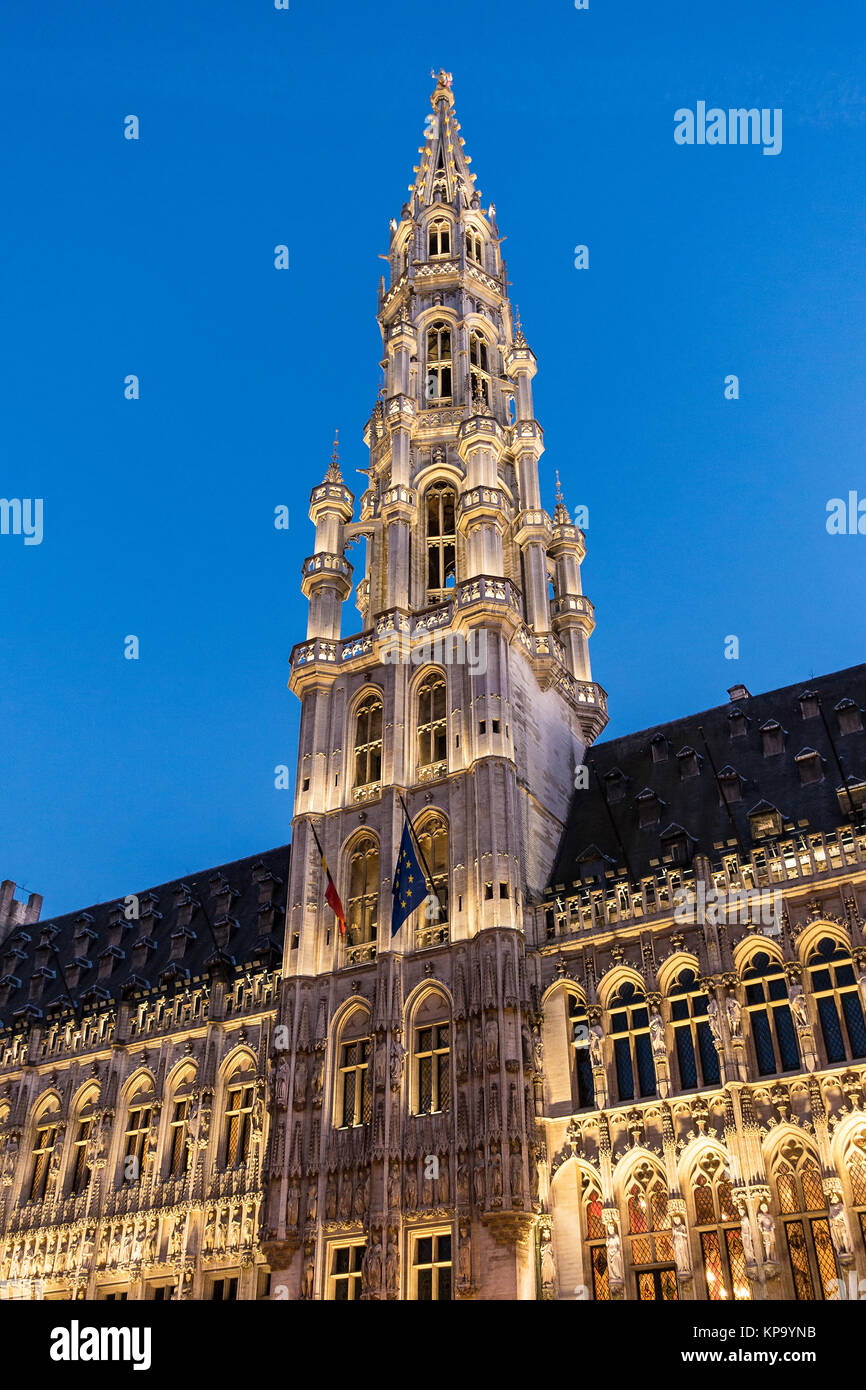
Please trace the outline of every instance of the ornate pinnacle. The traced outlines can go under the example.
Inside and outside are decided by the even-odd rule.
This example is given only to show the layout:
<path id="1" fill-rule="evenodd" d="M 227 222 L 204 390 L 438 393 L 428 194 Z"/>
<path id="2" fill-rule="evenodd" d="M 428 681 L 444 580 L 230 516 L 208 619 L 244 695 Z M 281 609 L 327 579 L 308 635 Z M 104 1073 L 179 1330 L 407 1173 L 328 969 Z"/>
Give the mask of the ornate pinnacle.
<path id="1" fill-rule="evenodd" d="M 515 321 L 514 342 L 515 346 L 522 347 L 526 346 L 526 340 L 523 332 L 519 310 L 519 306 L 515 306 Z"/>
<path id="2" fill-rule="evenodd" d="M 554 523 L 558 525 L 566 525 L 571 524 L 571 517 L 565 504 L 558 469 L 555 473 L 556 483 L 556 505 L 554 513 Z"/>
<path id="3" fill-rule="evenodd" d="M 332 456 L 325 475 L 325 481 L 329 483 L 342 483 L 343 481 L 338 458 L 338 439 L 339 431 L 336 429 Z"/>

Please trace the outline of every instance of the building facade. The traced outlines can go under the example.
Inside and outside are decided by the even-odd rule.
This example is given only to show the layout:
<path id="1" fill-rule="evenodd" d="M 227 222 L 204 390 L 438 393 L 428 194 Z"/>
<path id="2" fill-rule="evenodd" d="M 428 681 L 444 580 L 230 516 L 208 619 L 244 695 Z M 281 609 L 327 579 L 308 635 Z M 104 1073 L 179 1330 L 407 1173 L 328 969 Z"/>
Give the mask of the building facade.
<path id="1" fill-rule="evenodd" d="M 389 276 L 378 294 L 385 380 L 365 431 L 369 484 L 356 506 L 335 456 L 309 501 L 316 542 L 302 569 L 308 634 L 292 651 L 290 686 L 302 704 L 291 846 L 41 925 L 38 902 L 0 893 L 0 1277 L 12 1296 L 330 1299 L 810 1299 L 838 1297 L 866 1277 L 866 942 L 865 667 L 758 697 L 736 687 L 727 706 L 605 744 L 606 696 L 589 671 L 593 609 L 580 584 L 585 543 L 558 490 L 552 518 L 541 504 L 542 432 L 531 403 L 536 361 L 513 314 L 493 204 L 483 209 L 456 118 L 449 74 L 439 73 L 409 200 L 390 227 Z M 392 934 L 392 878 L 406 815 L 411 818 L 425 881 L 425 902 Z M 345 934 L 325 901 L 326 881 L 316 835 L 345 905 Z M 362 630 L 345 637 L 343 607 L 354 590 Z"/>

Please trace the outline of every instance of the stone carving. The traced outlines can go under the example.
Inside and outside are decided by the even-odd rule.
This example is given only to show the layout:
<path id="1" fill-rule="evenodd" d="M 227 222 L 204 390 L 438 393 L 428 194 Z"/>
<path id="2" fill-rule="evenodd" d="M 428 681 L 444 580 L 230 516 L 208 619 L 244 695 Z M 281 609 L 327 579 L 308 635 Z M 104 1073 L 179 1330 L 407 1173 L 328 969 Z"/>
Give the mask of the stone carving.
<path id="1" fill-rule="evenodd" d="M 742 1242 L 747 1265 L 753 1266 L 757 1264 L 750 1218 L 745 1204 L 740 1203 L 738 1208 L 741 1219 L 740 1225 Z"/>
<path id="2" fill-rule="evenodd" d="M 612 1284 L 621 1284 L 623 1279 L 623 1272 L 621 1239 L 613 1217 L 609 1217 L 605 1223 L 607 1256 L 609 1279 Z"/>
<path id="3" fill-rule="evenodd" d="M 490 1017 L 485 1024 L 485 1041 L 487 1065 L 488 1070 L 497 1070 L 499 1066 L 499 1035 L 497 1021 Z"/>
<path id="4" fill-rule="evenodd" d="M 853 1257 L 853 1247 L 846 1214 L 842 1203 L 836 1198 L 829 1203 L 829 1220 L 832 1239 L 838 1255 L 842 1257 Z"/>
<path id="5" fill-rule="evenodd" d="M 726 1010 L 730 1034 L 732 1038 L 741 1038 L 741 1007 L 739 1002 L 733 995 L 729 995 L 726 1001 Z"/>
<path id="6" fill-rule="evenodd" d="M 764 1262 L 775 1262 L 775 1223 L 766 1202 L 762 1202 L 758 1211 L 757 1222 L 761 1237 Z"/>
<path id="7" fill-rule="evenodd" d="M 553 1246 L 551 1224 L 547 1221 L 543 1221 L 540 1227 L 540 1256 L 542 1291 L 542 1299 L 547 1300 L 556 1300 L 556 1266 Z"/>
<path id="8" fill-rule="evenodd" d="M 663 1060 L 666 1056 L 666 1049 L 663 1020 L 657 1011 L 654 1011 L 650 1017 L 649 1026 L 652 1053 L 656 1060 Z"/>
<path id="9" fill-rule="evenodd" d="M 401 1084 L 405 1054 L 405 1050 L 400 1039 L 399 1029 L 395 1034 L 391 1045 L 390 1056 L 390 1082 L 392 1091 L 398 1090 Z"/>
<path id="10" fill-rule="evenodd" d="M 683 1219 L 680 1215 L 675 1215 L 672 1220 L 672 1238 L 675 1262 L 679 1274 L 686 1275 L 691 1273 L 691 1256 L 688 1232 Z"/>
<path id="11" fill-rule="evenodd" d="M 598 1069 L 602 1068 L 604 1064 L 603 1051 L 603 1033 L 599 1024 L 595 1023 L 591 1027 L 589 1031 L 589 1043 L 591 1063 L 593 1069 Z"/>
<path id="12" fill-rule="evenodd" d="M 721 1051 L 722 1045 L 722 1036 L 720 1015 L 718 1003 L 714 994 L 710 991 L 708 1002 L 708 1022 L 711 1034 L 717 1051 Z"/>

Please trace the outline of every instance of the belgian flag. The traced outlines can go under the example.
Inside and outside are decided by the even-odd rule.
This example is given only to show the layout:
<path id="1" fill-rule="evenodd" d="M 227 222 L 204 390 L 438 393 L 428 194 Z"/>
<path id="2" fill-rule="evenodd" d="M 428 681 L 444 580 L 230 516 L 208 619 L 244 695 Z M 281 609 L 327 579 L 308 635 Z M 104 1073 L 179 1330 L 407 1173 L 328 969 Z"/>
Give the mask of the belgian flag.
<path id="1" fill-rule="evenodd" d="M 310 825 L 319 853 L 323 870 L 327 881 L 325 899 L 339 921 L 340 935 L 344 937 L 346 930 L 346 922 L 344 909 L 335 884 L 332 877 L 320 842 L 314 824 L 310 820 Z"/>

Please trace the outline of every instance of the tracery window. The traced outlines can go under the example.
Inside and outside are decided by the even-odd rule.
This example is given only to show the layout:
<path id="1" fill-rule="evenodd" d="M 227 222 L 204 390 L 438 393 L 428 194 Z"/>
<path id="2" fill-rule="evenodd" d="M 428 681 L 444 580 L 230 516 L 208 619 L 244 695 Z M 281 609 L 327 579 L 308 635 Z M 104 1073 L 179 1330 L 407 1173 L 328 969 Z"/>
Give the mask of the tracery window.
<path id="1" fill-rule="evenodd" d="M 791 1139 L 784 1145 L 774 1170 L 774 1178 L 783 1228 L 783 1251 L 786 1247 L 797 1301 L 839 1298 L 838 1286 L 831 1282 L 839 1277 L 831 1238 L 826 1197 L 823 1191 L 820 1168 L 808 1148 L 797 1139 Z"/>
<path id="2" fill-rule="evenodd" d="M 675 1301 L 678 1297 L 678 1291 L 666 1187 L 660 1176 L 649 1163 L 641 1163 L 627 1192 L 628 1223 L 628 1236 L 639 1301 Z"/>
<path id="3" fill-rule="evenodd" d="M 129 1109 L 125 1137 L 123 1173 L 124 1182 L 138 1182 L 143 1172 L 147 1155 L 148 1137 L 151 1123 L 152 1108 L 150 1104 L 133 1106 Z"/>
<path id="4" fill-rule="evenodd" d="M 185 1098 L 176 1100 L 173 1109 L 170 1125 L 169 1158 L 168 1176 L 174 1179 L 180 1178 L 187 1170 L 189 1165 L 187 1143 L 189 1100 Z"/>
<path id="5" fill-rule="evenodd" d="M 418 721 L 418 759 L 420 767 L 427 768 L 445 762 L 447 751 L 446 684 L 444 675 L 434 668 L 424 679 L 418 690 L 417 699 Z"/>
<path id="6" fill-rule="evenodd" d="M 448 1108 L 450 1101 L 450 1023 L 445 1022 L 416 1026 L 414 1043 L 416 1114 L 429 1114 L 440 1113 Z"/>
<path id="7" fill-rule="evenodd" d="M 376 693 L 366 696 L 357 709 L 355 719 L 354 760 L 354 788 L 369 788 L 381 782 L 382 743 L 382 717 L 383 709 L 381 697 Z"/>
<path id="8" fill-rule="evenodd" d="M 695 1228 L 699 1236 L 702 1262 L 710 1301 L 749 1300 L 751 1295 L 741 1234 L 740 1217 L 733 1200 L 731 1184 L 726 1175 L 723 1162 L 714 1152 L 701 1159 L 696 1175 L 692 1178 L 692 1193 L 695 1210 Z"/>
<path id="9" fill-rule="evenodd" d="M 572 1096 L 578 1108 L 593 1107 L 595 1102 L 593 1074 L 589 1046 L 589 1024 L 586 1009 L 578 995 L 569 992 L 567 996 L 568 1024 L 572 1072 Z"/>
<path id="10" fill-rule="evenodd" d="M 749 967 L 743 974 L 747 1011 L 749 1015 L 759 1074 L 764 1075 L 798 1068 L 800 1064 L 798 1045 L 789 1005 L 787 983 L 782 967 L 765 952 L 760 952 L 752 957 Z"/>
<path id="11" fill-rule="evenodd" d="M 346 906 L 348 943 L 351 947 L 375 941 L 377 930 L 379 887 L 379 843 L 372 834 L 364 834 L 353 842 L 350 853 L 349 870 L 349 892 Z"/>
<path id="12" fill-rule="evenodd" d="M 76 1134 L 73 1143 L 72 1172 L 70 1187 L 70 1195 L 78 1195 L 85 1191 L 90 1181 L 91 1172 L 87 1162 L 87 1148 L 94 1122 L 92 1118 L 79 1118 Z"/>
<path id="13" fill-rule="evenodd" d="M 593 1298 L 597 1301 L 610 1301 L 611 1297 L 607 1255 L 606 1236 L 603 1218 L 603 1206 L 599 1189 L 593 1185 L 588 1188 L 585 1197 L 584 1208 L 586 1241 L 589 1253 Z"/>
<path id="14" fill-rule="evenodd" d="M 708 998 L 701 988 L 694 971 L 688 968 L 680 972 L 669 992 L 671 1024 L 674 1034 L 681 1089 L 687 1090 L 703 1086 L 719 1085 L 720 1079 L 719 1060 L 707 1018 Z"/>
<path id="15" fill-rule="evenodd" d="M 483 265 L 482 248 L 482 241 L 479 233 L 474 228 L 467 228 L 465 239 L 466 256 L 475 262 L 479 265 Z"/>
<path id="16" fill-rule="evenodd" d="M 32 1155 L 33 1165 L 28 1201 L 40 1201 L 45 1195 L 50 1163 L 57 1137 L 57 1124 L 48 1122 L 40 1125 L 36 1130 Z"/>
<path id="17" fill-rule="evenodd" d="M 809 958 L 809 970 L 812 992 L 816 1000 L 826 1054 L 829 1064 L 866 1056 L 866 1023 L 850 953 L 827 936 L 821 939 Z"/>
<path id="18" fill-rule="evenodd" d="M 372 1041 L 369 1035 L 342 1042 L 340 1046 L 337 1082 L 337 1128 L 347 1128 L 370 1123 L 372 1105 L 370 1067 Z"/>
<path id="19" fill-rule="evenodd" d="M 438 908 L 435 901 L 431 903 L 429 894 L 422 918 L 422 925 L 426 927 L 445 926 L 448 920 L 449 910 L 450 865 L 449 834 L 447 821 L 440 815 L 431 815 L 420 822 L 416 835 L 426 866 L 432 877 L 432 893 L 438 901 Z"/>
<path id="20" fill-rule="evenodd" d="M 471 397 L 473 401 L 481 399 L 489 406 L 491 402 L 491 379 L 489 367 L 489 351 L 487 341 L 479 331 L 475 330 L 470 334 L 470 365 Z"/>
<path id="21" fill-rule="evenodd" d="M 656 1095 L 656 1079 L 650 1039 L 648 1009 L 644 993 L 630 981 L 624 981 L 610 1003 L 611 1032 L 614 1038 L 614 1049 L 619 1101 L 634 1100 L 636 1091 L 641 1098 Z"/>
<path id="22" fill-rule="evenodd" d="M 861 1237 L 866 1248 L 866 1130 L 862 1130 L 854 1138 L 846 1158 L 846 1162 L 851 1188 L 852 1204 L 858 1219 Z"/>
<path id="23" fill-rule="evenodd" d="M 450 404 L 452 397 L 452 362 L 451 329 L 445 321 L 436 321 L 427 329 L 427 372 L 425 396 L 427 401 L 439 404 Z"/>
<path id="24" fill-rule="evenodd" d="M 251 1083 L 229 1086 L 226 1097 L 224 1139 L 225 1165 L 227 1169 L 243 1165 L 249 1157 L 254 1097 L 254 1087 Z"/>
<path id="25" fill-rule="evenodd" d="M 435 484 L 428 489 L 425 500 L 426 521 L 427 577 L 427 602 L 433 603 L 443 601 L 456 583 L 456 536 L 455 513 L 456 496 L 453 488 L 446 484 Z"/>
<path id="26" fill-rule="evenodd" d="M 429 258 L 450 255 L 451 243 L 451 226 L 447 219 L 442 218 L 435 221 L 431 224 L 429 231 Z"/>

